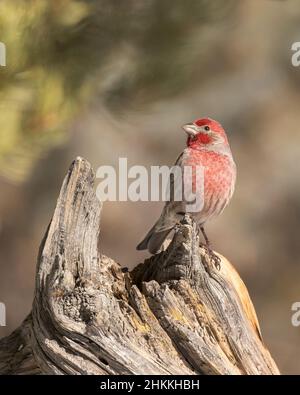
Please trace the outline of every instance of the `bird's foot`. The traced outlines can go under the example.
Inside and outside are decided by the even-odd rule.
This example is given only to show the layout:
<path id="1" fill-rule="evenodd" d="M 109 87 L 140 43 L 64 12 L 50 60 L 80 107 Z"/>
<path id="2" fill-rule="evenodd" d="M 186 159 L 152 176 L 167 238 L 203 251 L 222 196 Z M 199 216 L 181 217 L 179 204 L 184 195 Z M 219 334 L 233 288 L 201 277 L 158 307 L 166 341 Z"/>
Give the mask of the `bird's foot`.
<path id="1" fill-rule="evenodd" d="M 205 253 L 208 254 L 208 251 L 209 249 L 206 244 L 199 242 L 199 247 L 205 250 Z"/>
<path id="2" fill-rule="evenodd" d="M 199 246 L 205 250 L 205 267 L 206 269 L 210 274 L 212 266 L 218 270 L 218 272 L 221 268 L 221 260 L 219 256 L 215 254 L 213 250 L 208 246 L 206 244 L 200 243 L 199 242 Z"/>
<path id="3" fill-rule="evenodd" d="M 214 266 L 219 272 L 221 268 L 221 261 L 220 257 L 213 252 L 214 251 L 210 249 L 208 254 L 210 259 Z"/>

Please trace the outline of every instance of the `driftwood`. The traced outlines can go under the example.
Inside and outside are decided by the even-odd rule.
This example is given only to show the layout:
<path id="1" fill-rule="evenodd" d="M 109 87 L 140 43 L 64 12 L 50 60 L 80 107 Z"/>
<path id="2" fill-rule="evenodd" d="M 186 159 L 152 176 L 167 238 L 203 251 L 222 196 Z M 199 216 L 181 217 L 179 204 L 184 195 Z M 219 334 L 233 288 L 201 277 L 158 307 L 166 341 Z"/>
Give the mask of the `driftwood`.
<path id="1" fill-rule="evenodd" d="M 185 217 L 176 232 L 168 248 L 139 265 L 131 272 L 127 272 L 111 259 L 97 252 L 101 206 L 94 192 L 94 176 L 90 164 L 81 158 L 77 158 L 72 165 L 64 181 L 55 212 L 40 248 L 36 279 L 36 288 L 32 311 L 20 328 L 7 337 L 0 340 L 0 374 L 205 374 L 278 374 L 279 372 L 262 339 L 256 314 L 246 288 L 236 271 L 226 259 L 221 256 L 221 271 L 209 266 L 205 250 L 200 247 L 195 226 L 189 217 Z"/>

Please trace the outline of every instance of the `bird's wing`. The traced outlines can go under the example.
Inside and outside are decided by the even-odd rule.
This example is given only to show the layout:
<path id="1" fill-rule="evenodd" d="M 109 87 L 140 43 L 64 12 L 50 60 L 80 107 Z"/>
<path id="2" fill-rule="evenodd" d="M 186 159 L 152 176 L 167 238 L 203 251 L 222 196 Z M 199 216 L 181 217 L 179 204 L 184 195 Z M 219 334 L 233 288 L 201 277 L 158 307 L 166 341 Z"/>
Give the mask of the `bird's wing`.
<path id="1" fill-rule="evenodd" d="M 197 168 L 202 165 L 199 162 L 199 156 L 197 159 L 197 166 L 191 163 L 190 159 L 191 151 L 187 147 L 176 160 L 175 165 L 181 168 L 181 177 L 180 181 L 178 176 L 174 178 L 175 184 L 173 187 L 174 193 L 178 192 L 178 188 L 182 188 L 182 195 L 181 208 L 183 212 L 193 212 L 193 207 L 195 212 L 201 211 L 203 203 L 204 181 L 203 167 Z"/>
<path id="2" fill-rule="evenodd" d="M 169 183 L 170 197 L 170 202 L 174 202 L 174 200 L 182 195 L 183 183 L 183 167 L 182 165 L 184 161 L 184 157 L 185 153 L 184 150 L 178 157 L 175 162 L 174 166 L 172 167 L 172 171 L 170 175 Z"/>
<path id="3" fill-rule="evenodd" d="M 167 199 L 164 208 L 160 217 L 155 226 L 155 231 L 158 232 L 164 231 L 172 228 L 180 221 L 181 217 L 181 213 L 184 213 L 184 203 L 182 200 L 182 193 L 183 188 L 182 181 L 182 164 L 185 153 L 184 150 L 178 157 L 170 174 L 166 195 Z M 174 171 L 174 167 L 178 167 L 179 171 Z M 180 198 L 180 200 L 175 200 L 176 198 Z"/>

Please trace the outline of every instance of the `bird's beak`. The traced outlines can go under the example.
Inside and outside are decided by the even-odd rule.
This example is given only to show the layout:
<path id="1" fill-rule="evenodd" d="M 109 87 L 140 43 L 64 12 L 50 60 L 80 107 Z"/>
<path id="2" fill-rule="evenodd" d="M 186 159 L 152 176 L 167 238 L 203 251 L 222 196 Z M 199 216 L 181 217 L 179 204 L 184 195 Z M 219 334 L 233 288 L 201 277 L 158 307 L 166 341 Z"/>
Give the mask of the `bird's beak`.
<path id="1" fill-rule="evenodd" d="M 189 123 L 182 126 L 182 127 L 185 132 L 190 136 L 194 137 L 197 133 L 198 132 L 197 127 L 194 123 Z"/>

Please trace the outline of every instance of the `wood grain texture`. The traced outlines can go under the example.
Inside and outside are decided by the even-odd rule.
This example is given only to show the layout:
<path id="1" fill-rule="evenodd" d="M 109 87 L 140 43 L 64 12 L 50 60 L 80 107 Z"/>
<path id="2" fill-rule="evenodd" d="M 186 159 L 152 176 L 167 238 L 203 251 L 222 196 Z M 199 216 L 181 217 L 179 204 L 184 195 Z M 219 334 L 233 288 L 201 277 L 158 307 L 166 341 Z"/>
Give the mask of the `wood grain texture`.
<path id="1" fill-rule="evenodd" d="M 221 256 L 221 270 L 217 271 L 210 263 L 204 249 L 200 248 L 196 228 L 192 220 L 187 215 L 176 230 L 173 239 L 167 249 L 145 261 L 129 273 L 123 273 L 121 267 L 111 259 L 99 253 L 97 247 L 100 228 L 101 205 L 94 192 L 94 175 L 89 163 L 78 157 L 73 163 L 64 181 L 53 217 L 40 248 L 38 259 L 35 294 L 31 313 L 19 329 L 0 341 L 0 374 L 205 374 L 280 374 L 262 339 L 256 314 L 246 288 L 236 271 L 225 258 Z"/>

